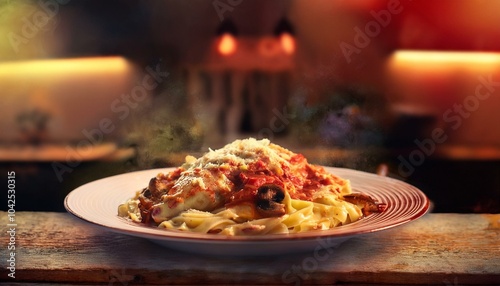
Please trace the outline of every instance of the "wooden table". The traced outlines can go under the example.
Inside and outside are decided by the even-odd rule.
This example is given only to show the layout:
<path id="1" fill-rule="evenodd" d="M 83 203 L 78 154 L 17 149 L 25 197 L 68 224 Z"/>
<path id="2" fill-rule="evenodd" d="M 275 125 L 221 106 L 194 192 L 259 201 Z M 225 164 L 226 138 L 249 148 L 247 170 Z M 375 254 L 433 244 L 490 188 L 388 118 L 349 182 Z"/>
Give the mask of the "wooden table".
<path id="1" fill-rule="evenodd" d="M 278 257 L 219 257 L 199 256 L 159 247 L 147 240 L 111 232 L 80 220 L 66 213 L 34 212 L 16 212 L 15 217 L 15 278 L 9 278 L 8 260 L 9 256 L 8 245 L 10 234 L 2 231 L 0 281 L 7 281 L 11 285 L 25 285 L 31 283 L 39 285 L 82 284 L 118 285 L 187 284 L 201 285 L 212 284 L 259 284 L 266 285 L 345 284 L 356 285 L 389 284 L 452 285 L 483 284 L 500 285 L 500 215 L 458 214 L 428 214 L 415 222 L 388 230 L 353 238 L 327 253 L 325 249 L 326 261 L 317 262 L 312 252 Z M 0 212 L 2 227 L 9 229 L 7 212 Z"/>

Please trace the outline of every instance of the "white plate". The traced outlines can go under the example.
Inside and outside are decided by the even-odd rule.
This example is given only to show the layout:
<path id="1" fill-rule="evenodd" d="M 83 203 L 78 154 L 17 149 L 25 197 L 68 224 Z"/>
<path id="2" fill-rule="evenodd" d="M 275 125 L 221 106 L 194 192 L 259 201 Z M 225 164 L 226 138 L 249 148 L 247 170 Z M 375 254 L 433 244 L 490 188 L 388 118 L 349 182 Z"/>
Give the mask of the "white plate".
<path id="1" fill-rule="evenodd" d="M 65 199 L 65 207 L 72 214 L 86 221 L 106 228 L 110 230 L 151 240 L 163 246 L 184 251 L 217 255 L 259 255 L 292 253 L 310 251 L 323 247 L 336 246 L 344 241 L 357 235 L 366 234 L 395 227 L 412 221 L 424 215 L 429 210 L 429 200 L 421 191 L 413 186 L 401 181 L 368 173 L 348 169 L 325 167 L 326 170 L 343 178 L 350 180 L 354 192 L 361 192 L 372 196 L 376 201 L 387 204 L 387 208 L 384 212 L 373 214 L 354 223 L 328 230 L 299 233 L 257 236 L 239 236 L 231 237 L 212 234 L 202 234 L 168 230 L 144 226 L 127 220 L 118 216 L 117 211 L 119 205 L 135 195 L 136 191 L 141 190 L 146 187 L 150 179 L 160 172 L 170 172 L 173 168 L 156 169 L 127 173 L 102 179 L 85 184 L 72 191 Z"/>

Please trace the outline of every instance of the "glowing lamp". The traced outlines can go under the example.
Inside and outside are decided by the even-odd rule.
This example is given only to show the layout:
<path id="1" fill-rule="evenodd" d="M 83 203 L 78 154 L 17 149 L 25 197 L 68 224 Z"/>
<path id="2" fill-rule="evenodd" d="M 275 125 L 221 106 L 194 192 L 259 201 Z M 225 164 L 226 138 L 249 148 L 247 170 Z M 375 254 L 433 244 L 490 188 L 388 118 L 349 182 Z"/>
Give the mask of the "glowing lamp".
<path id="1" fill-rule="evenodd" d="M 280 36 L 279 40 L 282 47 L 282 48 L 286 54 L 290 55 L 294 53 L 296 48 L 295 39 L 290 33 L 282 33 Z"/>
<path id="2" fill-rule="evenodd" d="M 235 53 L 237 49 L 237 41 L 235 37 L 229 33 L 225 33 L 220 36 L 220 37 L 217 48 L 219 53 L 224 56 L 228 56 Z"/>
<path id="3" fill-rule="evenodd" d="M 282 18 L 278 23 L 274 31 L 274 35 L 277 37 L 280 44 L 283 50 L 286 54 L 290 55 L 294 53 L 296 49 L 296 44 L 294 34 L 294 29 L 290 22 L 285 18 Z"/>
<path id="4" fill-rule="evenodd" d="M 227 56 L 231 55 L 235 53 L 237 49 L 237 40 L 238 30 L 235 25 L 230 19 L 226 19 L 221 23 L 217 29 L 216 33 L 217 37 L 216 48 L 219 54 L 224 55 L 222 56 Z"/>

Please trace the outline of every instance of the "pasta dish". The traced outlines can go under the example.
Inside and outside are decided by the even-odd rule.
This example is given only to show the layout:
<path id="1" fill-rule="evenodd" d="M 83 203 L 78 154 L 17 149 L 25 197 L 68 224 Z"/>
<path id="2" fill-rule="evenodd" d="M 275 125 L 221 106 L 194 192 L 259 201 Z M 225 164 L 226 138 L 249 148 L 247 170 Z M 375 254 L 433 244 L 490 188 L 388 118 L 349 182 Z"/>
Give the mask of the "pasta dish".
<path id="1" fill-rule="evenodd" d="M 323 167 L 308 163 L 303 155 L 294 153 L 265 139 L 259 140 L 251 138 L 235 141 L 217 150 L 211 150 L 198 159 L 187 155 L 185 164 L 167 173 L 160 173 L 150 180 L 149 184 L 133 198 L 118 206 L 118 214 L 139 223 L 150 224 L 166 229 L 227 235 L 251 235 L 293 233 L 315 230 L 324 230 L 351 223 L 371 213 L 383 211 L 385 205 L 377 203 L 367 195 L 352 192 L 349 180 L 341 178 L 325 171 Z"/>

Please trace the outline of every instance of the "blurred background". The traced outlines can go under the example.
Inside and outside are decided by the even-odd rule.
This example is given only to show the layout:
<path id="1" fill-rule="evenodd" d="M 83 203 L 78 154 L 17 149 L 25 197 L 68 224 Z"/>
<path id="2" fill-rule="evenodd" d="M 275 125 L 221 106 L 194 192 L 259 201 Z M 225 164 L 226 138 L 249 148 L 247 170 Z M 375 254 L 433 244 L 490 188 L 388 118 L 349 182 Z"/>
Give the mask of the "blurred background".
<path id="1" fill-rule="evenodd" d="M 63 200 L 70 191 L 87 182 L 116 174 L 150 168 L 178 166 L 187 154 L 199 156 L 209 149 L 219 148 L 237 138 L 265 138 L 306 156 L 311 163 L 376 172 L 408 182 L 420 188 L 434 202 L 434 212 L 500 212 L 500 34 L 498 23 L 500 2 L 481 0 L 408 1 L 404 0 L 329 1 L 201 0 L 104 1 L 86 0 L 0 0 L 0 166 L 1 172 L 16 171 L 16 210 L 64 211 Z M 5 201 L 0 209 L 8 209 Z"/>

